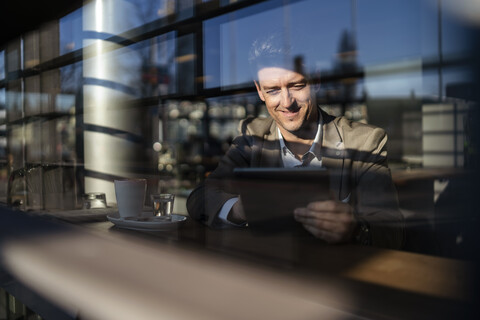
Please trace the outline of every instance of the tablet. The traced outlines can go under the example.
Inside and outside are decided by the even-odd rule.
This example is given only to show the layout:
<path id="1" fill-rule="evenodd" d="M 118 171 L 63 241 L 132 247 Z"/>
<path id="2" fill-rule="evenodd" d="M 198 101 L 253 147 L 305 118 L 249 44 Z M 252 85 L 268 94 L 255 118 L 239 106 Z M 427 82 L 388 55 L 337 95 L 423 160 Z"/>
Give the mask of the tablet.
<path id="1" fill-rule="evenodd" d="M 302 168 L 238 168 L 234 169 L 234 174 L 235 178 L 234 183 L 236 191 L 240 196 L 247 221 L 250 227 L 256 229 L 278 231 L 290 229 L 298 224 L 293 217 L 293 212 L 295 208 L 304 207 L 310 202 L 328 200 L 330 197 L 330 178 L 329 171 L 323 168 L 300 167 Z"/>

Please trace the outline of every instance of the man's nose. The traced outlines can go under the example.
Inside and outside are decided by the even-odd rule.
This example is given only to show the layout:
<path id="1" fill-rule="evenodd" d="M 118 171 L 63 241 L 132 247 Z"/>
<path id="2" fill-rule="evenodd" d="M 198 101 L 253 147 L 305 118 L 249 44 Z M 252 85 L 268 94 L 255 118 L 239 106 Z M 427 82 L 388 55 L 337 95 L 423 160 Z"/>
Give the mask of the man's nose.
<path id="1" fill-rule="evenodd" d="M 293 98 L 288 88 L 284 88 L 283 90 L 282 88 L 281 100 L 282 98 L 281 102 L 283 107 L 287 107 L 291 106 L 293 102 Z"/>

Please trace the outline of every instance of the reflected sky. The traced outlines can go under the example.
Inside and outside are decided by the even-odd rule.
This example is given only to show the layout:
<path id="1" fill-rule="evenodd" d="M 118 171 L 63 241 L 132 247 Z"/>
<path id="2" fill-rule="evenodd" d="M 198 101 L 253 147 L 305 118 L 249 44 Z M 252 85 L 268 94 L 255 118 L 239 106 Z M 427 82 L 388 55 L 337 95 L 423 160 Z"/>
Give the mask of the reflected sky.
<path id="1" fill-rule="evenodd" d="M 82 10 L 81 8 L 67 15 L 59 20 L 60 28 L 60 35 L 59 33 L 60 41 L 60 54 L 62 55 L 82 48 Z"/>
<path id="2" fill-rule="evenodd" d="M 422 61 L 430 61 L 438 59 L 439 42 L 438 9 L 432 2 L 412 0 L 372 1 L 353 1 L 349 0 L 333 1 L 306 0 L 302 1 L 283 1 L 269 1 L 209 20 L 204 23 L 205 32 L 204 37 L 205 52 L 204 65 L 206 76 L 206 88 L 225 87 L 251 82 L 252 78 L 247 62 L 250 45 L 255 38 L 264 34 L 274 32 L 282 34 L 286 45 L 291 44 L 294 49 L 292 56 L 302 55 L 307 69 L 311 72 L 327 73 L 332 71 L 335 65 L 339 60 L 338 55 L 342 34 L 346 31 L 353 33 L 357 43 L 356 62 L 360 68 L 388 68 L 397 63 L 405 63 L 418 66 L 414 72 L 401 73 L 367 80 L 364 88 L 370 95 L 395 96 L 409 96 L 413 92 L 417 95 L 438 95 L 438 82 L 433 86 L 428 82 L 424 88 Z M 468 48 L 468 35 L 461 23 L 445 10 L 442 14 L 442 49 L 443 59 L 447 59 L 452 55 L 463 56 Z M 465 78 L 465 74 L 457 71 L 456 76 L 450 71 L 447 80 L 455 81 Z M 436 76 L 429 74 L 429 82 Z"/>

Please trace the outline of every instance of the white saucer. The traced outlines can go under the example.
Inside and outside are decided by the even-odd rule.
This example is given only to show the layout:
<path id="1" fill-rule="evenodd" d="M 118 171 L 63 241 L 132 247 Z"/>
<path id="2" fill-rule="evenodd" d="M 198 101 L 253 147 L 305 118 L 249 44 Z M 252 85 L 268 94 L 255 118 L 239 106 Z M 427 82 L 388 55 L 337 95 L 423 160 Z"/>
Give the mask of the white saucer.
<path id="1" fill-rule="evenodd" d="M 119 217 L 118 214 L 114 215 L 107 215 L 107 219 L 118 227 L 128 229 L 143 231 L 159 231 L 170 230 L 186 220 L 188 218 L 185 216 L 176 214 L 172 214 L 171 220 L 162 220 L 150 215 L 152 214 L 150 211 L 149 215 L 144 213 L 140 218 L 131 217 L 123 218 Z"/>

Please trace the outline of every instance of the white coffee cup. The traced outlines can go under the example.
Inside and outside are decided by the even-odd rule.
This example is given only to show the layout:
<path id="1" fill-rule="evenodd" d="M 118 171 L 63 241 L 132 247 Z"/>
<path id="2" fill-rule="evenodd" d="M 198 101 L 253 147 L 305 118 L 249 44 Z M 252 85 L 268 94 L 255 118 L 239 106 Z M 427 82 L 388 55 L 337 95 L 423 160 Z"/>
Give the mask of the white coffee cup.
<path id="1" fill-rule="evenodd" d="M 114 180 L 115 192 L 117 201 L 117 205 L 120 217 L 134 217 L 142 215 L 143 206 L 145 202 L 146 186 L 146 179 L 129 179 L 127 180 Z"/>

